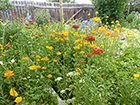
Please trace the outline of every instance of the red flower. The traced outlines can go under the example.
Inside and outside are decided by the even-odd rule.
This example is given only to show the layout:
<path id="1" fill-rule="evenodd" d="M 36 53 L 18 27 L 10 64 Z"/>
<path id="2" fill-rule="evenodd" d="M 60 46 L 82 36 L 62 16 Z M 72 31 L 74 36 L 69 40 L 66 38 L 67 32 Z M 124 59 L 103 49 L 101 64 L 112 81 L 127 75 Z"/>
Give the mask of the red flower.
<path id="1" fill-rule="evenodd" d="M 28 26 L 28 23 L 26 23 L 24 24 Z"/>
<path id="2" fill-rule="evenodd" d="M 45 22 L 45 20 L 41 21 L 44 22 Z"/>
<path id="3" fill-rule="evenodd" d="M 93 57 L 93 55 L 91 53 L 87 53 L 85 54 Z"/>
<path id="4" fill-rule="evenodd" d="M 43 36 L 43 34 L 38 35 L 41 36 Z"/>
<path id="5" fill-rule="evenodd" d="M 31 20 L 29 20 L 29 22 L 34 22 Z"/>
<path id="6" fill-rule="evenodd" d="M 27 28 L 29 27 L 24 27 Z"/>
<path id="7" fill-rule="evenodd" d="M 6 47 L 9 48 L 9 44 L 6 44 Z"/>
<path id="8" fill-rule="evenodd" d="M 139 15 L 138 16 L 139 18 Z"/>
<path id="9" fill-rule="evenodd" d="M 32 20 L 31 24 L 34 25 L 34 22 Z"/>
<path id="10" fill-rule="evenodd" d="M 37 38 L 39 38 L 39 36 L 34 37 Z"/>
<path id="11" fill-rule="evenodd" d="M 132 22 L 132 20 L 129 21 Z"/>
<path id="12" fill-rule="evenodd" d="M 31 29 L 29 26 L 28 29 Z"/>
<path id="13" fill-rule="evenodd" d="M 11 12 L 14 13 L 14 11 Z"/>
<path id="14" fill-rule="evenodd" d="M 99 54 L 103 53 L 104 55 L 104 51 L 102 49 L 98 48 L 94 48 L 91 52 L 93 52 L 93 54 Z"/>
<path id="15" fill-rule="evenodd" d="M 92 40 L 96 41 L 96 39 L 92 36 L 88 36 L 84 39 L 88 41 L 94 41 Z"/>
<path id="16" fill-rule="evenodd" d="M 80 61 L 77 63 L 84 63 L 84 61 Z"/>
<path id="17" fill-rule="evenodd" d="M 73 25 L 72 28 L 77 28 L 78 30 L 79 26 L 77 25 Z"/>
<path id="18" fill-rule="evenodd" d="M 45 18 L 47 16 L 42 16 Z"/>

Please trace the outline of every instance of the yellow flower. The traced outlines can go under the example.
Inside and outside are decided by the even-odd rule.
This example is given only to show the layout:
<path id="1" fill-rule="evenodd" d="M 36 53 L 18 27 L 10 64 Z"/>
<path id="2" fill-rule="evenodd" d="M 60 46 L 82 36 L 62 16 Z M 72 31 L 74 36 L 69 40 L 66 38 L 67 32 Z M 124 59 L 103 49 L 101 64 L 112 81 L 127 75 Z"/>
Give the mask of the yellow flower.
<path id="1" fill-rule="evenodd" d="M 96 10 L 95 14 L 99 14 L 98 10 L 97 12 Z"/>
<path id="2" fill-rule="evenodd" d="M 123 33 L 120 33 L 121 36 Z"/>
<path id="3" fill-rule="evenodd" d="M 54 59 L 53 62 L 57 62 L 57 59 Z"/>
<path id="4" fill-rule="evenodd" d="M 43 66 L 42 69 L 45 70 L 47 68 Z"/>
<path id="5" fill-rule="evenodd" d="M 140 74 L 134 74 L 133 76 L 136 78 L 140 77 Z"/>
<path id="6" fill-rule="evenodd" d="M 36 58 L 42 58 L 38 55 L 36 55 Z"/>
<path id="7" fill-rule="evenodd" d="M 115 21 L 110 22 L 113 24 L 114 22 Z"/>
<path id="8" fill-rule="evenodd" d="M 131 35 L 133 34 L 128 32 L 127 35 Z"/>
<path id="9" fill-rule="evenodd" d="M 112 30 L 107 30 L 105 34 L 106 36 L 110 36 L 112 34 L 111 31 Z"/>
<path id="10" fill-rule="evenodd" d="M 76 68 L 77 71 L 81 71 L 81 69 L 80 68 Z"/>
<path id="11" fill-rule="evenodd" d="M 28 57 L 26 57 L 22 58 L 26 61 L 28 60 Z"/>
<path id="12" fill-rule="evenodd" d="M 32 66 L 30 66 L 29 69 L 31 70 L 35 70 L 36 68 L 36 66 L 34 65 Z"/>
<path id="13" fill-rule="evenodd" d="M 68 48 L 68 50 L 71 50 L 71 48 Z"/>
<path id="14" fill-rule="evenodd" d="M 49 29 L 48 28 L 47 24 L 45 27 L 45 30 Z"/>
<path id="15" fill-rule="evenodd" d="M 109 47 L 112 45 L 110 44 L 106 45 Z"/>
<path id="16" fill-rule="evenodd" d="M 75 56 L 75 54 L 72 55 Z"/>
<path id="17" fill-rule="evenodd" d="M 86 52 L 82 51 L 79 53 L 83 54 Z"/>
<path id="18" fill-rule="evenodd" d="M 115 22 L 119 24 L 119 21 L 118 20 Z"/>
<path id="19" fill-rule="evenodd" d="M 114 32 L 119 32 L 118 28 L 116 28 L 115 30 L 114 28 Z"/>
<path id="20" fill-rule="evenodd" d="M 99 47 L 104 48 L 104 46 L 102 45 Z"/>
<path id="21" fill-rule="evenodd" d="M 122 27 L 122 30 L 126 30 L 126 28 Z"/>
<path id="22" fill-rule="evenodd" d="M 120 26 L 119 22 L 117 25 L 118 26 Z"/>
<path id="23" fill-rule="evenodd" d="M 18 93 L 14 90 L 11 88 L 10 91 L 10 95 L 13 96 L 18 96 Z"/>
<path id="24" fill-rule="evenodd" d="M 11 38 L 12 38 L 12 36 L 8 36 Z"/>
<path id="25" fill-rule="evenodd" d="M 72 23 L 69 24 L 72 25 Z"/>
<path id="26" fill-rule="evenodd" d="M 35 33 L 32 34 L 35 35 Z"/>
<path id="27" fill-rule="evenodd" d="M 94 30 L 91 31 L 92 34 L 96 34 L 96 31 Z"/>
<path id="28" fill-rule="evenodd" d="M 4 77 L 7 77 L 7 79 L 14 75 L 13 73 L 14 71 L 9 70 L 5 72 Z"/>
<path id="29" fill-rule="evenodd" d="M 15 97 L 17 98 L 13 101 L 17 103 L 18 103 L 22 101 L 22 97 L 21 96 L 19 97 Z"/>
<path id="30" fill-rule="evenodd" d="M 111 27 L 114 27 L 114 25 L 111 25 Z"/>
<path id="31" fill-rule="evenodd" d="M 0 44 L 0 47 L 2 47 L 2 44 Z"/>
<path id="32" fill-rule="evenodd" d="M 88 16 L 90 16 L 90 13 L 88 13 Z"/>
<path id="33" fill-rule="evenodd" d="M 66 41 L 70 41 L 70 39 L 69 38 L 65 38 Z"/>
<path id="34" fill-rule="evenodd" d="M 41 67 L 38 65 L 36 65 L 35 68 L 38 69 Z"/>
<path id="35" fill-rule="evenodd" d="M 40 61 L 40 59 L 36 59 L 36 61 Z"/>
<path id="36" fill-rule="evenodd" d="M 116 31 L 114 35 L 118 36 L 118 33 Z"/>
<path id="37" fill-rule="evenodd" d="M 106 16 L 106 18 L 109 18 L 109 16 Z"/>
<path id="38" fill-rule="evenodd" d="M 114 40 L 114 37 L 111 37 L 110 40 Z"/>
<path id="39" fill-rule="evenodd" d="M 72 33 L 74 32 L 70 30 L 70 33 Z"/>
<path id="40" fill-rule="evenodd" d="M 51 78 L 53 76 L 50 74 L 46 77 Z"/>
<path id="41" fill-rule="evenodd" d="M 26 37 L 29 38 L 29 36 Z"/>
<path id="42" fill-rule="evenodd" d="M 58 55 L 59 55 L 63 54 L 60 52 L 55 53 Z"/>
<path id="43" fill-rule="evenodd" d="M 116 36 L 115 38 L 114 36 L 115 40 L 117 40 Z"/>
<path id="44" fill-rule="evenodd" d="M 107 21 L 106 24 L 109 24 Z"/>
<path id="45" fill-rule="evenodd" d="M 81 33 L 81 37 L 84 38 L 87 36 L 83 34 L 82 35 Z"/>
<path id="46" fill-rule="evenodd" d="M 84 41 L 83 44 L 84 45 L 86 46 L 87 44 L 88 43 Z"/>

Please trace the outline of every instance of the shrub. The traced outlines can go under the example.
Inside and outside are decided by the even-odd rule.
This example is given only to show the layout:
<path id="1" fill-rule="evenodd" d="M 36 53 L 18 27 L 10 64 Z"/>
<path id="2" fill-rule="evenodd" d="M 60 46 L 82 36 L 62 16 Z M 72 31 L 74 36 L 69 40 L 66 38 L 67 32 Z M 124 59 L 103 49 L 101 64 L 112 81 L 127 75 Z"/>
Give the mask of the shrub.
<path id="1" fill-rule="evenodd" d="M 111 21 L 118 20 L 123 20 L 124 18 L 124 14 L 125 8 L 128 3 L 130 0 L 91 0 L 93 4 L 99 13 L 98 16 L 101 17 L 102 22 L 105 23 L 106 21 L 110 22 L 108 23 L 111 23 Z M 109 17 L 109 19 L 107 20 L 106 19 L 107 14 Z"/>
<path id="2" fill-rule="evenodd" d="M 45 22 L 45 23 L 48 23 L 48 19 L 49 19 L 49 13 L 46 11 L 41 10 L 41 11 L 37 11 L 35 15 L 35 20 L 36 20 L 36 22 L 39 25 L 43 24 Z M 43 22 L 44 21 L 44 22 Z"/>

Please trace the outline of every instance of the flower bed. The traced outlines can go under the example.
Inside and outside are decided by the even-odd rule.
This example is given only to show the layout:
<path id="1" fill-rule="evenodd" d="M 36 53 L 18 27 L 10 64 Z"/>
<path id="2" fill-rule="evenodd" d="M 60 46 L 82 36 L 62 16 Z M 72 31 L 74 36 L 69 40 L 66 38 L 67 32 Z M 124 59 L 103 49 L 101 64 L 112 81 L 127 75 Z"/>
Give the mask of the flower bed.
<path id="1" fill-rule="evenodd" d="M 100 18 L 96 17 L 91 19 L 92 25 L 87 22 L 81 23 L 74 20 L 68 25 L 60 23 L 53 23 L 43 22 L 43 24 L 38 26 L 36 23 L 30 20 L 28 23 L 24 23 L 21 31 L 10 37 L 10 41 L 7 43 L 5 43 L 4 38 L 6 36 L 3 32 L 3 36 L 0 46 L 0 79 L 2 82 L 1 91 L 0 97 L 2 101 L 1 104 L 10 104 L 12 105 L 16 103 L 23 104 L 39 105 L 41 104 L 58 105 L 57 97 L 53 95 L 49 88 L 53 88 L 59 97 L 63 100 L 65 104 L 83 104 L 88 105 L 89 103 L 93 105 L 98 104 L 129 104 L 127 103 L 135 104 L 139 103 L 139 87 L 138 89 L 139 67 L 140 63 L 138 62 L 139 54 L 136 50 L 137 48 L 132 45 L 126 46 L 119 42 L 123 39 L 127 40 L 133 34 L 120 25 L 119 21 L 112 22 L 113 27 L 109 29 L 107 24 L 104 26 L 101 22 Z"/>

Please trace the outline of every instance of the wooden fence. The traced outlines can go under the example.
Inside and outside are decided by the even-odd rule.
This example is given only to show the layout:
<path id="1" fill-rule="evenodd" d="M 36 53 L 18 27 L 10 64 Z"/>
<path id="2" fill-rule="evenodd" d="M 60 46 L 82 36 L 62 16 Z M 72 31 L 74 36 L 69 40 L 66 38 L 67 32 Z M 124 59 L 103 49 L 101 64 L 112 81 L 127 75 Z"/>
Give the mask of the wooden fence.
<path id="1" fill-rule="evenodd" d="M 26 1 L 27 2 L 23 1 L 12 1 L 10 2 L 16 6 L 11 10 L 4 11 L 0 11 L 0 18 L 3 18 L 4 20 L 8 18 L 8 19 L 12 19 L 12 10 L 16 16 L 20 18 L 21 16 L 22 15 L 26 17 L 28 12 L 31 17 L 32 20 L 35 21 L 35 16 L 36 12 L 40 12 L 40 10 L 43 10 L 48 11 L 49 15 L 50 13 L 50 20 L 53 20 L 57 22 L 58 21 L 60 21 L 60 8 L 59 3 L 44 2 L 40 2 Z M 91 18 L 95 16 L 94 6 L 91 4 L 77 4 L 63 3 L 63 15 L 64 21 L 65 19 L 68 23 L 67 19 L 68 20 L 71 18 L 78 19 L 80 18 L 84 20 L 89 20 L 87 19 Z M 90 16 L 87 15 L 90 13 Z M 27 11 L 26 14 L 25 11 Z"/>

